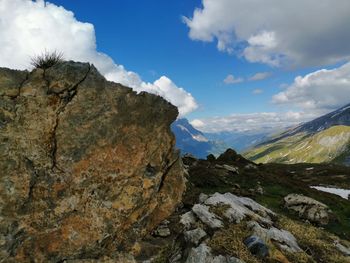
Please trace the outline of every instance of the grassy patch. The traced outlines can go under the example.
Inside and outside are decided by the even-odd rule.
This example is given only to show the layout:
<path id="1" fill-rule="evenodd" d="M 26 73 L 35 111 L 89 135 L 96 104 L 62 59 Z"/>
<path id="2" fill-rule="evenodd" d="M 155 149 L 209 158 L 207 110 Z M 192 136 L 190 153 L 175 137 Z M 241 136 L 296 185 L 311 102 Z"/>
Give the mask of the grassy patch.
<path id="1" fill-rule="evenodd" d="M 222 218 L 226 218 L 225 217 L 224 215 L 226 211 L 230 208 L 231 208 L 231 206 L 227 204 L 219 204 L 215 206 L 210 206 L 209 211 L 217 215 Z"/>
<path id="2" fill-rule="evenodd" d="M 221 230 L 215 233 L 208 245 L 212 248 L 214 253 L 225 255 L 226 254 L 236 257 L 248 263 L 260 263 L 261 261 L 256 258 L 252 255 L 242 241 L 250 235 L 250 234 L 245 225 L 246 224 L 240 223 L 242 224 L 231 225 L 226 229 Z"/>
<path id="3" fill-rule="evenodd" d="M 294 221 L 285 217 L 282 217 L 279 223 L 281 228 L 285 229 L 291 232 L 297 239 L 299 244 L 308 255 L 299 255 L 305 261 L 295 261 L 298 262 L 313 262 L 310 257 L 317 262 L 338 263 L 344 263 L 349 262 L 349 257 L 344 256 L 335 248 L 334 243 L 337 237 L 319 228 L 312 226 L 312 225 Z"/>

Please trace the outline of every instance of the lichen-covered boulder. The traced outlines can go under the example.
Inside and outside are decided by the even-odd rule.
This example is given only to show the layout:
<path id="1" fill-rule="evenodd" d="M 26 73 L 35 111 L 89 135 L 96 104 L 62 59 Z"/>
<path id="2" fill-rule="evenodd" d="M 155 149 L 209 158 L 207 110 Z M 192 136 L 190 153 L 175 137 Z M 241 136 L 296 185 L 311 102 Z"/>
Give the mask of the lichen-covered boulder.
<path id="1" fill-rule="evenodd" d="M 64 260 L 95 259 L 104 256 L 112 257 L 120 251 L 128 251 L 135 240 L 150 232 L 153 228 L 173 212 L 180 200 L 185 187 L 182 164 L 178 154 L 174 149 L 175 140 L 169 126 L 177 117 L 177 109 L 160 97 L 146 93 L 137 94 L 129 88 L 105 80 L 94 67 L 86 63 L 63 62 L 46 70 L 36 69 L 29 73 L 0 68 L 0 262 L 59 262 Z"/>
<path id="2" fill-rule="evenodd" d="M 297 194 L 288 194 L 284 199 L 285 207 L 290 210 L 292 210 L 298 213 L 299 217 L 309 220 L 311 222 L 321 225 L 327 225 L 329 222 L 330 212 L 331 212 L 328 206 L 318 201 L 306 196 Z"/>

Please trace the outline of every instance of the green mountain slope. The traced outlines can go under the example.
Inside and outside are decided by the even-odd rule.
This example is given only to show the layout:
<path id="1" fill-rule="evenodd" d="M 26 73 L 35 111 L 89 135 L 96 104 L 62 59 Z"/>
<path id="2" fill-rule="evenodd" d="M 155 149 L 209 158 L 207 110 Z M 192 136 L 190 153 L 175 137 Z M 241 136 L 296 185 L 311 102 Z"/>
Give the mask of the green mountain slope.
<path id="1" fill-rule="evenodd" d="M 274 162 L 290 164 L 297 163 L 313 163 L 332 162 L 349 163 L 350 151 L 350 126 L 338 125 L 321 131 L 317 133 L 313 133 L 301 132 L 275 140 L 265 144 L 260 145 L 244 154 L 244 156 L 253 161 L 259 163 L 267 163 Z"/>

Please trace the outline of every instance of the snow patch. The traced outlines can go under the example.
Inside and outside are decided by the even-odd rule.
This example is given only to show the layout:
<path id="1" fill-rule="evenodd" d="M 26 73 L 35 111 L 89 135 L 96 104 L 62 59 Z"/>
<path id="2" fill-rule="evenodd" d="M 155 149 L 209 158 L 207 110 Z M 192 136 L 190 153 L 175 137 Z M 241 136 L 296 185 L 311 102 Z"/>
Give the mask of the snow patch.
<path id="1" fill-rule="evenodd" d="M 200 135 L 195 135 L 191 134 L 191 135 L 193 139 L 198 141 L 201 142 L 208 142 L 208 139 L 204 137 L 205 136 L 198 134 Z"/>
<path id="2" fill-rule="evenodd" d="M 309 186 L 312 188 L 321 191 L 337 195 L 343 198 L 348 200 L 349 198 L 350 193 L 350 189 L 344 189 L 332 187 L 314 186 Z"/>

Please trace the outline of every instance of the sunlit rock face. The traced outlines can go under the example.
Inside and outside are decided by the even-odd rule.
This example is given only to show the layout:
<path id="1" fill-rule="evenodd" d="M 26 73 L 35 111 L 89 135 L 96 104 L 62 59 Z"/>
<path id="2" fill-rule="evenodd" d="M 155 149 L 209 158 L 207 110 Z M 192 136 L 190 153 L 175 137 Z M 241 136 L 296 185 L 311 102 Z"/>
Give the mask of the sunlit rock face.
<path id="1" fill-rule="evenodd" d="M 177 109 L 160 97 L 146 93 L 137 94 L 130 89 L 118 84 L 106 81 L 93 66 L 85 63 L 64 62 L 45 70 L 36 69 L 31 72 L 0 69 L 0 239 L 0 258 L 8 262 L 59 262 L 65 259 L 94 259 L 104 256 L 112 257 L 120 251 L 127 251 L 135 241 L 147 233 L 173 212 L 180 201 L 185 187 L 182 164 L 178 154 L 174 149 L 175 139 L 169 128 L 178 115 Z"/>

